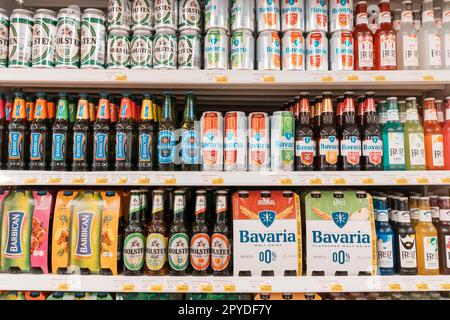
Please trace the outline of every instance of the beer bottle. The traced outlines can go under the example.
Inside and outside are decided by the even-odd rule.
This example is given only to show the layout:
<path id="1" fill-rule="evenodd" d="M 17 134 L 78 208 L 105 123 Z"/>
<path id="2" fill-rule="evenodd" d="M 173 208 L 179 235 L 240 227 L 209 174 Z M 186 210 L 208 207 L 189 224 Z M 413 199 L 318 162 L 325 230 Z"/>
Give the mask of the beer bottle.
<path id="1" fill-rule="evenodd" d="M 164 219 L 164 189 L 158 189 L 153 191 L 152 212 L 152 220 L 147 228 L 146 251 L 146 274 L 153 275 L 164 275 L 168 274 L 167 255 L 167 243 L 168 231 Z"/>
<path id="2" fill-rule="evenodd" d="M 320 127 L 316 139 L 318 143 L 317 148 L 318 150 L 316 158 L 316 167 L 318 170 L 329 171 L 337 170 L 338 166 L 339 142 L 337 137 L 337 133 L 334 121 L 333 107 L 332 105 L 331 92 L 323 92 L 323 99 L 321 109 Z"/>
<path id="3" fill-rule="evenodd" d="M 12 113 L 12 119 L 8 126 L 9 132 L 8 148 L 7 169 L 12 170 L 23 170 L 27 169 L 29 152 L 29 133 L 25 107 L 25 99 L 22 92 L 16 92 L 14 102 Z"/>
<path id="4" fill-rule="evenodd" d="M 153 170 L 155 159 L 155 155 L 154 151 L 155 145 L 155 132 L 154 110 L 153 97 L 149 94 L 145 94 L 142 102 L 140 119 L 139 132 L 139 150 L 138 169 L 141 171 L 149 171 Z"/>
<path id="5" fill-rule="evenodd" d="M 404 127 L 405 133 L 405 160 L 406 170 L 426 170 L 425 161 L 425 153 L 424 134 L 424 130 L 422 126 L 419 121 L 416 98 L 414 97 L 410 97 L 406 99 L 406 122 Z"/>
<path id="6" fill-rule="evenodd" d="M 296 120 L 295 145 L 295 170 L 300 171 L 310 171 L 314 170 L 314 159 L 316 155 L 316 145 L 313 128 L 311 124 L 310 117 L 310 109 L 308 94 L 307 92 L 302 92 L 297 103 L 295 105 L 294 113 L 298 115 Z"/>
<path id="7" fill-rule="evenodd" d="M 34 116 L 34 112 L 35 106 L 34 97 L 31 95 L 27 95 L 26 98 L 25 111 L 26 109 L 26 116 L 28 124 L 32 124 L 31 123 L 33 120 Z"/>
<path id="8" fill-rule="evenodd" d="M 119 120 L 116 125 L 115 154 L 115 171 L 129 171 L 134 170 L 136 166 L 138 153 L 136 149 L 138 141 L 137 130 L 134 120 L 132 118 L 132 112 L 131 99 L 129 94 L 123 94 L 121 101 L 119 116 Z"/>
<path id="9" fill-rule="evenodd" d="M 164 104 L 162 116 L 162 120 L 159 125 L 158 132 L 157 151 L 158 149 L 157 155 L 158 169 L 161 171 L 174 171 L 175 169 L 176 144 L 177 138 L 175 132 L 176 128 L 174 119 L 173 102 L 172 95 L 168 93 L 164 93 Z"/>
<path id="10" fill-rule="evenodd" d="M 50 163 L 50 152 L 51 136 L 47 112 L 47 103 L 45 93 L 38 93 L 36 104 L 34 110 L 33 121 L 30 127 L 30 170 L 47 170 Z"/>
<path id="11" fill-rule="evenodd" d="M 383 127 L 382 135 L 383 139 L 383 164 L 384 170 L 405 170 L 404 138 L 404 127 L 400 124 L 396 97 L 389 97 L 387 100 L 387 123 Z"/>
<path id="12" fill-rule="evenodd" d="M 398 208 L 398 223 L 395 235 L 395 244 L 398 248 L 396 251 L 396 273 L 403 275 L 416 275 L 417 273 L 416 237 L 414 229 L 411 224 L 409 206 L 407 197 L 400 197 Z"/>
<path id="13" fill-rule="evenodd" d="M 211 266 L 213 271 L 213 275 L 218 276 L 227 276 L 231 275 L 231 240 L 231 234 L 227 220 L 228 208 L 227 204 L 228 198 L 228 192 L 224 190 L 217 191 L 216 206 L 216 220 L 211 238 Z"/>
<path id="14" fill-rule="evenodd" d="M 102 93 L 99 102 L 96 119 L 93 128 L 93 145 L 94 149 L 93 156 L 93 162 L 92 167 L 93 171 L 107 171 L 111 169 L 112 159 L 112 151 L 114 147 L 114 142 L 111 138 L 112 132 L 110 117 L 110 111 L 108 95 L 107 93 Z"/>
<path id="15" fill-rule="evenodd" d="M 195 219 L 192 228 L 192 237 L 190 243 L 190 262 L 193 269 L 193 276 L 207 275 L 210 263 L 210 253 L 211 243 L 208 226 L 206 222 L 207 201 L 206 194 L 206 190 L 201 189 L 196 191 Z"/>
<path id="16" fill-rule="evenodd" d="M 140 195 L 140 191 L 136 190 L 132 190 L 131 193 L 129 215 L 128 225 L 125 229 L 124 238 L 125 238 L 123 248 L 124 275 L 140 275 L 143 273 L 145 250 L 144 228 L 141 222 L 140 216 L 141 210 Z"/>
<path id="17" fill-rule="evenodd" d="M 387 205 L 386 197 L 380 197 L 380 206 L 377 211 L 376 222 L 377 246 L 378 260 L 377 258 L 379 273 L 381 275 L 390 275 L 394 273 L 394 265 L 395 267 L 394 258 L 394 233 L 392 228 L 389 223 L 388 212 L 386 209 Z"/>
<path id="18" fill-rule="evenodd" d="M 439 249 L 439 265 L 441 275 L 450 275 L 450 212 L 450 197 L 446 196 L 441 196 L 443 197 L 439 197 L 439 223 L 437 226 Z"/>
<path id="19" fill-rule="evenodd" d="M 375 101 L 373 92 L 367 92 L 365 96 L 364 106 L 363 125 L 361 130 L 362 150 L 362 156 L 361 165 L 363 170 L 382 170 L 383 145 L 382 134 L 378 121 Z"/>
<path id="20" fill-rule="evenodd" d="M 198 125 L 198 122 L 196 122 L 195 111 L 195 97 L 191 94 L 186 94 L 186 103 L 184 111 L 183 120 L 181 127 L 181 171 L 200 171 L 200 166 L 199 162 L 200 158 L 200 137 Z"/>
<path id="21" fill-rule="evenodd" d="M 363 129 L 364 121 L 363 123 L 364 116 L 365 98 L 365 97 L 363 94 L 362 96 L 358 96 L 357 101 L 357 108 L 356 119 L 356 123 L 360 129 L 361 130 Z"/>
<path id="22" fill-rule="evenodd" d="M 343 115 L 344 97 L 342 96 L 338 96 L 336 99 L 336 105 L 337 103 L 336 111 L 335 120 L 337 131 L 339 132 L 343 125 Z"/>
<path id="23" fill-rule="evenodd" d="M 88 100 L 87 98 L 87 94 L 82 93 L 79 95 L 79 99 L 77 111 L 76 120 L 73 127 L 73 150 L 72 171 L 86 171 L 90 170 L 90 168 L 92 157 L 92 133 L 90 124 Z"/>
<path id="24" fill-rule="evenodd" d="M 176 190 L 174 198 L 174 219 L 170 228 L 168 248 L 168 257 L 170 269 L 170 275 L 181 276 L 186 276 L 186 270 L 189 264 L 189 242 L 188 231 L 185 222 L 185 216 L 186 196 L 184 190 Z"/>
<path id="25" fill-rule="evenodd" d="M 321 96 L 317 96 L 314 98 L 313 117 L 313 127 L 316 133 L 317 132 L 320 130 L 321 123 L 321 119 L 322 105 L 323 97 Z"/>
<path id="26" fill-rule="evenodd" d="M 419 223 L 415 226 L 416 236 L 418 271 L 418 275 L 439 275 L 439 251 L 438 246 L 437 231 L 432 222 L 430 205 L 429 201 L 429 197 L 420 197 L 418 205 L 419 205 L 420 213 Z"/>
<path id="27" fill-rule="evenodd" d="M 347 92 L 344 94 L 343 113 L 343 125 L 341 129 L 339 138 L 340 144 L 340 153 L 339 158 L 340 168 L 345 171 L 359 171 L 361 168 L 361 164 L 360 160 L 361 156 L 361 138 L 359 126 L 355 123 L 355 113 L 354 96 L 353 92 Z"/>
<path id="28" fill-rule="evenodd" d="M 424 101 L 424 119 L 423 123 L 424 133 L 425 148 L 426 170 L 442 170 L 444 167 L 444 158 L 443 133 L 441 128 L 438 122 L 436 107 L 434 98 L 425 98 Z"/>
<path id="29" fill-rule="evenodd" d="M 70 162 L 72 158 L 72 148 L 69 147 L 73 145 L 72 139 L 71 128 L 69 117 L 69 102 L 65 93 L 60 93 L 59 96 L 56 114 L 56 119 L 52 128 L 52 145 L 51 164 L 50 166 L 52 171 L 65 171 L 69 170 Z"/>
<path id="30" fill-rule="evenodd" d="M 3 96 L 3 95 L 0 94 L 0 169 L 4 169 L 5 163 L 6 165 L 7 155 L 7 147 L 8 131 L 8 127 L 6 118 L 5 107 L 6 101 Z"/>
<path id="31" fill-rule="evenodd" d="M 76 96 L 69 96 L 68 99 L 69 119 L 68 117 L 71 126 L 69 127 L 72 127 L 76 120 L 77 111 L 76 102 Z M 66 98 L 67 100 L 67 97 Z"/>

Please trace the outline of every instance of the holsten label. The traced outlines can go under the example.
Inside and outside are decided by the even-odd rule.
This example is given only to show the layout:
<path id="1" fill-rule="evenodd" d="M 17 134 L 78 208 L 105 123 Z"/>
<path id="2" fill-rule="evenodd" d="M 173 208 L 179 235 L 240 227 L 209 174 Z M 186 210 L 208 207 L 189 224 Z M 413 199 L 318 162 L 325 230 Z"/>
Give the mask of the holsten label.
<path id="1" fill-rule="evenodd" d="M 210 238 L 207 234 L 203 233 L 199 233 L 194 235 L 191 240 L 190 249 L 190 261 L 192 266 L 195 270 L 202 271 L 207 269 L 210 263 Z"/>
<path id="2" fill-rule="evenodd" d="M 139 270 L 143 267 L 145 250 L 144 237 L 141 233 L 134 233 L 129 235 L 125 238 L 123 250 L 124 264 L 128 270 L 135 271 Z"/>
<path id="3" fill-rule="evenodd" d="M 177 271 L 182 271 L 186 269 L 188 265 L 189 261 L 189 240 L 187 235 L 183 233 L 177 233 L 171 237 L 169 241 L 168 258 L 171 268 Z"/>
<path id="4" fill-rule="evenodd" d="M 230 244 L 228 238 L 222 234 L 214 233 L 211 238 L 211 266 L 214 271 L 221 271 L 226 269 L 229 264 L 230 260 L 231 250 Z"/>
<path id="5" fill-rule="evenodd" d="M 166 258 L 167 254 L 167 239 L 162 235 L 158 233 L 152 233 L 147 236 L 146 247 L 146 265 L 148 269 L 152 271 L 156 271 L 161 270 L 164 266 L 167 260 Z"/>

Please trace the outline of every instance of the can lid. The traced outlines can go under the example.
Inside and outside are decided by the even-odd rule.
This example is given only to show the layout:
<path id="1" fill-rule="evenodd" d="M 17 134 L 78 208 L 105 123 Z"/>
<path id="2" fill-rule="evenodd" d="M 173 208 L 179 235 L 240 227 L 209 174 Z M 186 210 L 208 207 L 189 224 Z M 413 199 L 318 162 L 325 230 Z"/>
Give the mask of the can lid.
<path id="1" fill-rule="evenodd" d="M 49 15 L 56 18 L 56 12 L 53 11 L 48 9 L 37 9 L 35 13 L 35 16 L 39 14 L 44 14 Z"/>
<path id="2" fill-rule="evenodd" d="M 113 32 L 114 33 L 122 35 L 128 35 L 130 34 L 130 30 L 125 26 L 114 26 L 109 30 L 110 36 Z"/>
<path id="3" fill-rule="evenodd" d="M 436 99 L 431 97 L 429 98 L 425 98 L 424 101 L 435 101 Z"/>
<path id="4" fill-rule="evenodd" d="M 12 12 L 12 14 L 20 14 L 27 15 L 31 17 L 33 14 L 33 12 L 28 10 L 19 8 L 20 9 L 14 9 Z"/>
<path id="5" fill-rule="evenodd" d="M 354 92 L 348 91 L 349 92 L 345 92 L 344 95 L 344 96 L 349 95 L 354 95 Z"/>
<path id="6" fill-rule="evenodd" d="M 440 100 L 435 100 L 436 103 L 443 103 L 443 101 L 439 99 Z"/>
<path id="7" fill-rule="evenodd" d="M 81 14 L 79 10 L 78 11 L 71 8 L 62 8 L 59 12 L 57 16 L 58 16 L 58 18 L 64 15 L 72 15 L 77 18 L 76 19 L 80 20 L 81 16 Z"/>
<path id="8" fill-rule="evenodd" d="M 164 28 L 159 28 L 156 32 L 156 34 L 174 34 L 175 36 L 176 32 L 176 31 L 170 28 L 168 28 L 162 27 Z"/>
<path id="9" fill-rule="evenodd" d="M 196 189 L 196 194 L 205 194 L 208 192 L 204 189 L 198 189 L 197 191 Z"/>
<path id="10" fill-rule="evenodd" d="M 104 12 L 98 9 L 94 8 L 87 8 L 86 10 L 85 8 L 83 15 L 89 14 L 93 14 L 100 15 L 103 19 L 104 17 Z"/>
<path id="11" fill-rule="evenodd" d="M 401 4 L 405 4 L 412 3 L 412 1 L 410 0 L 405 0 L 401 2 L 403 3 Z"/>
<path id="12" fill-rule="evenodd" d="M 133 30 L 133 35 L 145 35 L 150 36 L 152 35 L 152 31 L 148 29 L 137 29 Z"/>
<path id="13" fill-rule="evenodd" d="M 406 101 L 413 101 L 417 100 L 416 97 L 409 97 L 404 100 Z"/>
<path id="14" fill-rule="evenodd" d="M 324 92 L 322 93 L 323 97 L 325 95 L 332 95 L 332 92 L 330 92 L 326 91 L 328 92 Z M 320 97 L 319 95 L 318 97 Z"/>
<path id="15" fill-rule="evenodd" d="M 356 5 L 362 4 L 366 4 L 367 6 L 367 1 L 358 1 Z"/>
<path id="16" fill-rule="evenodd" d="M 424 201 L 428 201 L 429 199 L 429 197 L 419 197 L 419 200 Z"/>
<path id="17" fill-rule="evenodd" d="M 196 30 L 190 29 L 187 29 L 180 31 L 180 36 L 185 35 L 200 36 L 200 33 Z"/>

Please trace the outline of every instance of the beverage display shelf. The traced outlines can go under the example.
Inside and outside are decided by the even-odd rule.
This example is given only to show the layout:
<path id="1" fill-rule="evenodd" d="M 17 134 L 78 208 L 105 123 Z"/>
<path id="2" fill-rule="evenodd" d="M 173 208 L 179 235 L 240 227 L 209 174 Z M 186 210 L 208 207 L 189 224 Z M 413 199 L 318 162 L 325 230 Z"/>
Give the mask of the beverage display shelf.
<path id="1" fill-rule="evenodd" d="M 173 186 L 263 186 L 267 187 L 276 186 L 378 186 L 431 185 L 450 185 L 450 171 L 360 171 L 356 172 L 342 171 L 323 172 L 319 171 L 267 172 L 210 172 L 206 171 L 196 172 L 181 172 L 177 171 L 163 172 L 141 172 L 137 171 L 125 172 L 70 172 L 2 170 L 0 174 L 0 186 L 31 186 L 35 185 L 48 186 Z"/>

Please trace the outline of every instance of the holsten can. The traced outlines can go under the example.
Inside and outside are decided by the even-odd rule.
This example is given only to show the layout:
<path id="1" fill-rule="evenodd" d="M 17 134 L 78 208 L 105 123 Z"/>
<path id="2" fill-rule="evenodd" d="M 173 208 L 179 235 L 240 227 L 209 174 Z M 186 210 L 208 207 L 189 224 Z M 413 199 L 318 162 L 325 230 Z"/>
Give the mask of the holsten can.
<path id="1" fill-rule="evenodd" d="M 318 31 L 309 33 L 306 40 L 306 71 L 328 71 L 328 40 L 324 32 Z"/>
<path id="2" fill-rule="evenodd" d="M 81 68 L 86 69 L 100 69 L 105 68 L 106 52 L 106 20 L 103 12 L 97 9 L 86 9 L 83 14 L 81 25 Z"/>
<path id="3" fill-rule="evenodd" d="M 248 139 L 249 143 L 248 148 L 248 165 L 249 171 L 268 171 L 270 168 L 270 130 L 269 117 L 267 113 L 259 112 L 249 113 L 248 124 Z"/>
<path id="4" fill-rule="evenodd" d="M 32 67 L 32 37 L 33 21 L 32 12 L 22 9 L 16 9 L 12 11 L 10 19 L 9 42 L 9 67 L 22 68 Z"/>
<path id="5" fill-rule="evenodd" d="M 264 31 L 259 34 L 257 41 L 257 66 L 258 70 L 281 70 L 281 42 L 279 37 L 278 32 L 270 31 Z"/>
<path id="6" fill-rule="evenodd" d="M 80 64 L 80 39 L 81 19 L 80 12 L 70 8 L 64 8 L 59 11 L 56 36 L 56 61 L 55 68 L 79 68 Z"/>
<path id="7" fill-rule="evenodd" d="M 247 119 L 244 112 L 236 111 L 227 112 L 224 121 L 225 126 L 224 137 L 224 171 L 247 171 Z"/>
<path id="8" fill-rule="evenodd" d="M 331 70 L 337 71 L 338 70 L 346 70 L 346 71 L 354 69 L 354 55 L 353 38 L 351 33 L 347 31 L 337 31 L 331 36 L 330 50 L 330 54 Z"/>
<path id="9" fill-rule="evenodd" d="M 228 32 L 229 28 L 229 0 L 209 0 L 205 2 L 205 31 L 212 29 L 222 29 Z"/>
<path id="10" fill-rule="evenodd" d="M 125 69 L 130 67 L 130 41 L 129 30 L 125 27 L 119 27 L 110 30 L 108 38 L 107 49 L 107 69 Z"/>
<path id="11" fill-rule="evenodd" d="M 282 41 L 282 57 L 283 61 L 282 68 L 284 70 L 305 70 L 305 41 L 303 35 L 301 31 L 285 31 Z"/>
<path id="12" fill-rule="evenodd" d="M 257 26 L 257 32 L 259 33 L 265 31 L 275 31 L 279 32 L 281 28 L 280 27 L 280 5 L 279 0 L 256 0 L 257 6 L 256 10 Z"/>
<path id="13" fill-rule="evenodd" d="M 153 52 L 153 69 L 163 69 L 170 70 L 177 69 L 177 38 L 174 29 L 163 29 L 158 30 L 156 34 L 154 39 Z"/>
<path id="14" fill-rule="evenodd" d="M 204 49 L 204 68 L 207 70 L 228 70 L 228 49 L 229 45 L 228 36 L 225 30 L 221 29 L 209 29 L 206 36 L 205 40 Z"/>
<path id="15" fill-rule="evenodd" d="M 322 31 L 326 33 L 328 32 L 328 3 L 327 5 L 328 0 L 306 0 L 306 32 L 317 31 Z"/>
<path id="16" fill-rule="evenodd" d="M 255 0 L 233 0 L 231 8 L 231 31 L 234 32 L 238 30 L 248 30 L 251 32 L 255 31 Z"/>
<path id="17" fill-rule="evenodd" d="M 305 18 L 304 20 L 305 15 L 304 0 L 282 0 L 281 5 L 281 26 L 283 32 L 291 30 L 300 31 L 305 31 Z"/>
<path id="18" fill-rule="evenodd" d="M 271 167 L 272 171 L 294 171 L 295 140 L 295 121 L 292 112 L 284 111 L 278 111 L 273 113 L 271 120 Z"/>
<path id="19" fill-rule="evenodd" d="M 7 14 L 6 10 L 0 8 L 0 68 L 2 68 L 7 67 L 8 63 L 8 51 L 9 31 L 9 17 Z"/>
<path id="20" fill-rule="evenodd" d="M 154 0 L 133 0 L 132 5 L 131 13 L 132 29 L 134 30 L 143 29 L 154 30 Z"/>
<path id="21" fill-rule="evenodd" d="M 131 69 L 153 69 L 153 40 L 152 32 L 148 29 L 139 29 L 134 31 L 130 47 L 131 52 L 130 59 Z"/>
<path id="22" fill-rule="evenodd" d="M 202 171 L 223 171 L 223 115 L 219 112 L 210 111 L 208 112 L 204 112 L 201 118 L 201 167 Z"/>
<path id="23" fill-rule="evenodd" d="M 180 33 L 178 41 L 178 69 L 185 70 L 197 70 L 201 69 L 201 40 L 201 36 L 194 31 L 187 30 Z"/>
<path id="24" fill-rule="evenodd" d="M 158 32 L 159 29 L 171 29 L 176 31 L 178 26 L 178 2 L 175 0 L 156 0 L 154 5 L 155 23 L 155 28 Z"/>
<path id="25" fill-rule="evenodd" d="M 345 31 L 353 31 L 353 0 L 330 0 L 330 32 L 332 33 L 338 30 Z"/>
<path id="26" fill-rule="evenodd" d="M 231 68 L 234 70 L 254 70 L 254 62 L 255 58 L 254 51 L 255 41 L 252 33 L 248 30 L 235 31 L 231 39 Z"/>
<path id="27" fill-rule="evenodd" d="M 53 68 L 55 65 L 55 48 L 56 26 L 57 21 L 55 12 L 47 9 L 38 9 L 34 16 L 33 34 L 32 57 L 32 66 L 38 68 Z"/>
<path id="28" fill-rule="evenodd" d="M 131 13 L 130 2 L 127 0 L 108 0 L 108 13 L 107 17 L 108 23 L 108 30 L 115 29 L 119 27 L 122 28 L 129 29 L 131 24 Z"/>
<path id="29" fill-rule="evenodd" d="M 179 0 L 178 25 L 178 30 L 180 31 L 189 30 L 193 30 L 199 33 L 201 32 L 202 22 L 202 9 L 201 4 L 199 0 Z"/>

